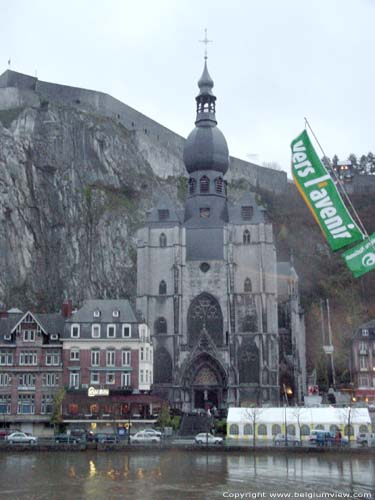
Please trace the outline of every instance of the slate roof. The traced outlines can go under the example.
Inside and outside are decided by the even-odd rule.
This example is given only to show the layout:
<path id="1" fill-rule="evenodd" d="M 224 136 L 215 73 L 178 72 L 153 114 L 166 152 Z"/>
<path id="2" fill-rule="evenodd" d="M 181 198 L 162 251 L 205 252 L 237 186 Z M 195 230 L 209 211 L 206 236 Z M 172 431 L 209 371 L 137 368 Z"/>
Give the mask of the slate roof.
<path id="1" fill-rule="evenodd" d="M 236 204 L 229 207 L 229 222 L 235 224 L 241 224 L 243 225 L 265 223 L 265 214 L 266 210 L 263 206 L 259 205 L 253 192 L 246 192 Z M 251 219 L 244 219 L 242 216 L 242 207 L 250 205 L 253 209 L 253 213 Z"/>
<path id="2" fill-rule="evenodd" d="M 34 313 L 30 311 L 26 311 L 31 313 L 41 326 L 46 332 L 48 334 L 57 334 L 62 335 L 64 328 L 64 319 L 60 313 Z M 25 315 L 27 313 L 23 313 L 9 312 L 8 310 L 8 317 L 4 318 L 0 318 L 0 339 L 1 341 L 5 335 L 11 333 L 18 323 Z"/>
<path id="3" fill-rule="evenodd" d="M 359 338 L 365 341 L 368 340 L 374 340 L 375 338 L 375 320 L 369 320 L 371 321 L 362 324 L 358 327 L 355 333 L 354 338 Z M 369 334 L 365 336 L 361 331 L 365 329 L 367 329 Z"/>
<path id="4" fill-rule="evenodd" d="M 152 225 L 163 227 L 167 227 L 179 225 L 181 223 L 182 219 L 181 211 L 176 209 L 173 203 L 168 195 L 164 194 L 159 200 L 156 206 L 149 210 L 147 214 L 147 224 Z M 169 214 L 168 218 L 164 219 L 160 219 L 159 214 L 159 210 L 168 210 Z"/>
<path id="5" fill-rule="evenodd" d="M 106 300 L 98 300 L 86 300 L 80 309 L 74 313 L 71 317 L 67 319 L 66 323 L 137 323 L 137 318 L 129 301 L 125 299 L 113 300 L 112 299 Z M 100 317 L 94 317 L 94 311 L 100 311 Z M 113 317 L 113 311 L 119 311 L 119 317 Z"/>

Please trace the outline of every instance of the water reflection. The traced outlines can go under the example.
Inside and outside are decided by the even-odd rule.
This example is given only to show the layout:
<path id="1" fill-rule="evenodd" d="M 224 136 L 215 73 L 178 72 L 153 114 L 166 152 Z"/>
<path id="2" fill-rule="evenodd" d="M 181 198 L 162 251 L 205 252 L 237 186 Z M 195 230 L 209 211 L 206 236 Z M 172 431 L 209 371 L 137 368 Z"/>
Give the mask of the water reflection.
<path id="1" fill-rule="evenodd" d="M 372 456 L 355 456 L 351 458 L 333 454 L 314 454 L 282 455 L 262 454 L 257 456 L 244 452 L 238 453 L 166 451 L 161 453 L 152 450 L 148 452 L 132 452 L 128 454 L 121 452 L 50 453 L 0 454 L 0 498 L 51 500 L 66 498 L 83 499 L 111 499 L 124 498 L 152 500 L 185 499 L 210 499 L 223 498 L 223 492 L 265 492 L 268 498 L 268 492 L 332 492 L 343 491 L 354 494 L 375 491 L 375 472 Z M 22 482 L 18 479 L 22 473 Z"/>

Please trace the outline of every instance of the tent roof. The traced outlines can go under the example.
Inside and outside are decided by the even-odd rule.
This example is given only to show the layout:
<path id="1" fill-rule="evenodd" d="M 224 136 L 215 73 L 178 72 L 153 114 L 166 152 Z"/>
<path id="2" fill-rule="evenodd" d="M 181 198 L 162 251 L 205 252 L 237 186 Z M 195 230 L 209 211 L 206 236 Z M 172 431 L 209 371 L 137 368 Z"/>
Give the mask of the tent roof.
<path id="1" fill-rule="evenodd" d="M 312 408 L 304 407 L 275 407 L 273 408 L 229 408 L 228 413 L 227 422 L 231 424 L 234 423 L 250 423 L 254 421 L 254 412 L 256 424 L 262 423 L 269 424 L 277 423 L 282 424 L 286 420 L 288 424 L 311 424 L 315 425 L 322 424 L 346 424 L 349 420 L 349 411 L 351 424 L 371 424 L 371 419 L 367 408 L 345 407 L 347 408 L 325 407 Z"/>

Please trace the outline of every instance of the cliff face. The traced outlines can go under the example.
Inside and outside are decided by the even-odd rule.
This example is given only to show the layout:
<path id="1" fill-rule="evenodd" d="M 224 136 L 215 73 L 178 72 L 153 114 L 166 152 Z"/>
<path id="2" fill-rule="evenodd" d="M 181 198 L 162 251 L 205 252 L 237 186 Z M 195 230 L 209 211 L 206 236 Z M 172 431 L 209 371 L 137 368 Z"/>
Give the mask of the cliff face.
<path id="1" fill-rule="evenodd" d="M 124 297 L 135 292 L 135 228 L 141 224 L 146 210 L 153 202 L 161 187 L 150 166 L 137 149 L 130 132 L 114 121 L 72 108 L 48 104 L 39 108 L 23 108 L 0 111 L 0 300 L 10 305 L 58 308 L 63 297 L 70 297 L 77 302 L 89 297 Z"/>

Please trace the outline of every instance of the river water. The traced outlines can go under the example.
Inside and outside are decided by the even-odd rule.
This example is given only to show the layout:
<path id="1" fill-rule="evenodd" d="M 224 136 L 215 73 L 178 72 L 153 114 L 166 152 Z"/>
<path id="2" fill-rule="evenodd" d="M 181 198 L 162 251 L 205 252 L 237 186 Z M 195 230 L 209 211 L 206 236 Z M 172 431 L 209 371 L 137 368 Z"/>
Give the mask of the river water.
<path id="1" fill-rule="evenodd" d="M 154 500 L 182 499 L 213 500 L 227 498 L 242 498 L 234 494 L 246 493 L 245 498 L 272 498 L 272 494 L 290 493 L 292 498 L 321 498 L 323 493 L 332 493 L 327 498 L 338 498 L 337 493 L 342 492 L 348 494 L 347 498 L 375 498 L 375 474 L 374 455 L 348 456 L 330 453 L 276 455 L 263 453 L 255 456 L 247 452 L 215 452 L 176 450 L 149 450 L 127 452 L 98 452 L 94 451 L 76 452 L 4 452 L 0 454 L 0 498 L 12 500 L 22 499 L 49 500 L 109 499 Z"/>

